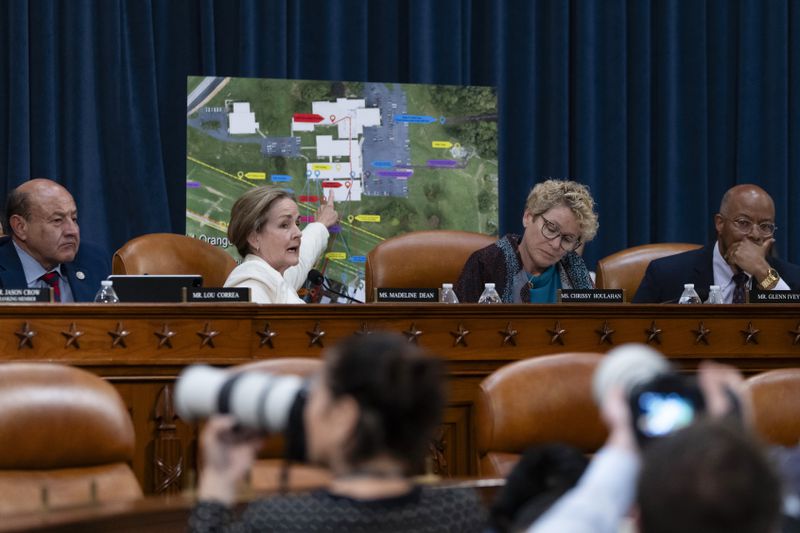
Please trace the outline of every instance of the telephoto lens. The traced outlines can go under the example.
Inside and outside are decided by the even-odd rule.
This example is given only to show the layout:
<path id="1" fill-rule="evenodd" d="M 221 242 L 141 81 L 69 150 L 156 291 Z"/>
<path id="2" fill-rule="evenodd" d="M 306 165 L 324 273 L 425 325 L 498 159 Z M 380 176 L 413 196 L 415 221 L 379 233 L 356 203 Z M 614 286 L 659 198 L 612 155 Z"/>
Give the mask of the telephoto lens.
<path id="1" fill-rule="evenodd" d="M 240 426 L 269 433 L 283 433 L 287 442 L 287 458 L 299 460 L 305 456 L 303 416 L 307 395 L 307 381 L 297 376 L 289 375 L 276 375 L 255 371 L 235 373 L 205 365 L 191 365 L 180 374 L 176 383 L 174 401 L 176 413 L 185 421 L 190 422 L 216 414 L 231 414 Z"/>

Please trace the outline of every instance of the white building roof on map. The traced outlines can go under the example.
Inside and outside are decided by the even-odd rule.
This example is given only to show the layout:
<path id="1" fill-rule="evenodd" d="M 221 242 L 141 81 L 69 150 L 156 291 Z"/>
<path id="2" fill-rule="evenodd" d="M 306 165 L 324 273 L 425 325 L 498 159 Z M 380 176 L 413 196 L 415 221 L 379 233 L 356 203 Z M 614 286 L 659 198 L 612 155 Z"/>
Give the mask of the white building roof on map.
<path id="1" fill-rule="evenodd" d="M 333 123 L 337 125 L 338 138 L 355 138 L 363 134 L 363 127 L 380 125 L 380 110 L 376 108 L 365 108 L 365 99 L 354 99 L 338 98 L 336 102 L 320 101 L 312 102 L 312 112 L 321 115 L 325 119 L 320 123 L 324 125 Z"/>
<path id="2" fill-rule="evenodd" d="M 250 104 L 247 102 L 233 102 L 233 112 L 228 114 L 228 130 L 229 134 L 254 134 L 260 125 L 255 120 L 255 113 L 250 111 Z"/>
<path id="3" fill-rule="evenodd" d="M 350 140 L 333 140 L 333 136 L 322 135 L 316 136 L 316 148 L 318 157 L 333 157 L 346 156 L 350 155 Z M 356 144 L 355 149 L 359 148 Z"/>

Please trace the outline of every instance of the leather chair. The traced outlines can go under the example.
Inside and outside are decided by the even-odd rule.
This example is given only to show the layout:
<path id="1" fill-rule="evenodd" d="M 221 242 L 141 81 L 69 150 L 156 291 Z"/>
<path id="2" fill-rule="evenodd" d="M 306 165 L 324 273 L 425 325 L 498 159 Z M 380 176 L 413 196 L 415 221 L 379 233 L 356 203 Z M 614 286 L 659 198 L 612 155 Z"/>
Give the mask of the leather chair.
<path id="1" fill-rule="evenodd" d="M 226 251 L 199 240 L 183 235 L 167 233 L 155 233 L 139 236 L 129 241 L 113 254 L 112 268 L 113 274 L 199 274 L 203 276 L 203 285 L 209 287 L 222 287 L 229 274 L 236 266 L 236 262 Z"/>
<path id="2" fill-rule="evenodd" d="M 271 435 L 265 442 L 265 446 L 259 453 L 258 458 L 251 472 L 250 477 L 252 488 L 259 491 L 274 491 L 281 488 L 281 474 L 284 467 L 283 459 L 285 442 L 281 435 Z M 263 372 L 278 375 L 297 375 L 303 377 L 310 377 L 322 370 L 324 363 L 322 359 L 308 358 L 278 358 L 264 360 L 232 367 L 230 371 L 236 373 L 247 371 Z M 287 488 L 294 490 L 301 490 L 325 486 L 331 479 L 330 473 L 327 469 L 303 464 L 292 464 L 287 473 Z"/>
<path id="3" fill-rule="evenodd" d="M 133 459 L 135 442 L 133 425 L 125 405 L 114 387 L 99 377 L 80 369 L 59 364 L 11 362 L 0 364 L 0 446 L 0 515 L 4 515 L 102 503 L 131 501 L 142 497 L 142 491 L 129 465 Z"/>
<path id="4" fill-rule="evenodd" d="M 625 289 L 626 302 L 632 300 L 644 276 L 645 271 L 652 260 L 700 248 L 702 245 L 686 243 L 659 243 L 636 246 L 617 252 L 599 260 L 596 269 L 596 288 L 619 289 Z"/>
<path id="5" fill-rule="evenodd" d="M 428 288 L 441 287 L 442 283 L 448 282 L 455 283 L 459 276 L 468 257 L 475 251 L 496 242 L 497 237 L 476 233 L 451 230 L 434 230 L 409 233 L 388 239 L 378 245 L 367 255 L 365 280 L 367 301 L 374 301 L 374 288 Z"/>
<path id="6" fill-rule="evenodd" d="M 789 368 L 768 371 L 748 378 L 745 383 L 745 387 L 750 393 L 752 403 L 755 428 L 760 436 L 770 444 L 795 447 L 800 441 L 800 368 Z"/>
<path id="7" fill-rule="evenodd" d="M 603 355 L 596 353 L 565 353 L 527 359 L 503 366 L 481 382 L 476 407 L 477 444 L 479 457 L 479 474 L 483 477 L 506 477 L 527 447 L 538 444 L 557 442 L 572 445 L 587 453 L 594 452 L 602 446 L 607 436 L 607 431 L 592 397 L 591 386 L 593 373 Z"/>

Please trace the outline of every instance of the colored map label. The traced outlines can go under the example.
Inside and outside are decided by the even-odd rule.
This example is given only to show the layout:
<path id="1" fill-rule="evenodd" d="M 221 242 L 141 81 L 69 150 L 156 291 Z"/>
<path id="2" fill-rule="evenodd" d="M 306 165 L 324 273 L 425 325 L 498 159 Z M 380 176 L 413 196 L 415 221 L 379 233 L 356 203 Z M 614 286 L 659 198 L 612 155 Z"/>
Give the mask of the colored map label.
<path id="1" fill-rule="evenodd" d="M 403 170 L 381 171 L 376 172 L 379 176 L 403 178 L 407 178 L 413 175 L 413 170 L 407 169 Z"/>
<path id="2" fill-rule="evenodd" d="M 454 145 L 451 142 L 447 141 L 432 141 L 432 147 L 435 148 L 450 148 Z"/>
<path id="3" fill-rule="evenodd" d="M 328 228 L 329 233 L 340 233 L 341 231 L 341 226 L 337 224 Z"/>
<path id="4" fill-rule="evenodd" d="M 244 174 L 245 178 L 253 180 L 262 180 L 266 179 L 266 173 L 264 172 L 248 172 Z"/>
<path id="5" fill-rule="evenodd" d="M 200 182 L 194 181 L 187 181 L 186 184 L 187 188 L 197 188 L 201 187 L 201 186 Z"/>
<path id="6" fill-rule="evenodd" d="M 298 199 L 302 202 L 317 202 L 319 201 L 319 197 L 315 195 L 300 195 Z"/>
<path id="7" fill-rule="evenodd" d="M 427 166 L 437 168 L 450 168 L 458 166 L 458 162 L 454 160 L 427 160 Z"/>
<path id="8" fill-rule="evenodd" d="M 437 119 L 433 117 L 429 116 L 415 115 L 410 115 L 402 114 L 400 115 L 395 115 L 394 117 L 397 122 L 403 122 L 424 124 L 433 123 L 437 121 Z"/>
<path id="9" fill-rule="evenodd" d="M 311 166 L 313 170 L 330 170 L 332 169 L 332 165 L 328 164 L 312 164 Z"/>
<path id="10" fill-rule="evenodd" d="M 313 123 L 318 123 L 324 120 L 323 116 L 316 114 L 312 114 L 296 113 L 292 116 L 295 122 Z"/>
<path id="11" fill-rule="evenodd" d="M 333 181 L 325 181 L 327 182 L 322 182 L 321 186 L 324 188 L 338 188 L 342 187 L 342 183 L 337 182 Z"/>
<path id="12" fill-rule="evenodd" d="M 270 178 L 272 182 L 288 182 L 292 180 L 292 177 L 288 175 L 273 174 Z"/>
<path id="13" fill-rule="evenodd" d="M 381 215 L 376 215 L 360 214 L 355 216 L 355 220 L 362 222 L 380 222 L 381 220 Z"/>
<path id="14" fill-rule="evenodd" d="M 355 255 L 357 256 L 352 256 L 348 259 L 350 262 L 357 263 L 365 263 L 366 261 L 366 256 L 360 255 Z"/>
<path id="15" fill-rule="evenodd" d="M 301 222 L 305 222 L 308 223 L 316 221 L 314 215 L 301 215 L 299 218 Z"/>
<path id="16" fill-rule="evenodd" d="M 394 164 L 390 161 L 379 160 L 381 161 L 373 161 L 372 164 L 373 167 L 382 168 L 392 168 Z"/>
<path id="17" fill-rule="evenodd" d="M 347 258 L 347 254 L 344 252 L 329 252 L 325 254 L 325 258 L 332 260 L 344 260 Z"/>

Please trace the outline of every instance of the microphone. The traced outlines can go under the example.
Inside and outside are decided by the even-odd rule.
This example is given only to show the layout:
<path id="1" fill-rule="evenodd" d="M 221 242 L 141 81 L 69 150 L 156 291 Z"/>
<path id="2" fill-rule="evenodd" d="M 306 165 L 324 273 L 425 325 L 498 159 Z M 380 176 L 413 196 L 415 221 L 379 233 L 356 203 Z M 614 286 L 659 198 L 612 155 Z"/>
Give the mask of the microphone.
<path id="1" fill-rule="evenodd" d="M 365 303 L 339 291 L 332 288 L 329 280 L 319 271 L 315 269 L 309 271 L 307 279 L 310 282 L 315 285 L 321 285 L 328 291 L 336 295 L 344 298 L 355 303 Z"/>
<path id="2" fill-rule="evenodd" d="M 611 387 L 620 385 L 628 398 L 635 387 L 651 381 L 656 376 L 670 372 L 671 366 L 665 357 L 654 349 L 642 344 L 631 343 L 622 345 L 609 351 L 600 363 L 593 377 L 592 389 L 595 402 L 600 405 Z"/>
<path id="3" fill-rule="evenodd" d="M 324 275 L 320 271 L 313 269 L 309 271 L 307 279 L 311 284 L 316 285 L 321 285 L 324 283 L 325 279 Z"/>

